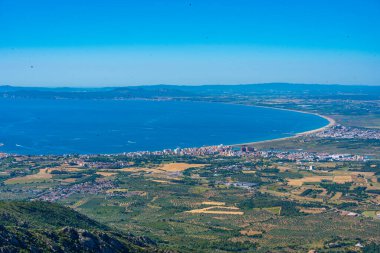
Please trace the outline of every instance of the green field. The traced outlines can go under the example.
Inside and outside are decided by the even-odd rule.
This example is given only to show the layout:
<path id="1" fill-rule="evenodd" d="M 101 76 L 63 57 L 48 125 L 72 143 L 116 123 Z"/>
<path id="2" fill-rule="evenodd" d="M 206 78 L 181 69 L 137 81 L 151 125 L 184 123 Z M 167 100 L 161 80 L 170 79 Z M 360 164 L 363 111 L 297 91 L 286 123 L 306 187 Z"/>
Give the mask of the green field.
<path id="1" fill-rule="evenodd" d="M 223 157 L 203 156 L 189 157 L 163 156 L 130 158 L 122 156 L 116 156 L 81 158 L 75 157 L 55 157 L 48 160 L 42 160 L 38 157 L 20 157 L 2 161 L 1 169 L 8 173 L 16 163 L 19 173 L 13 176 L 19 178 L 37 175 L 41 172 L 24 165 L 31 164 L 41 167 L 53 166 L 63 172 L 54 172 L 48 182 L 39 182 L 17 181 L 17 184 L 1 184 L 1 199 L 42 199 L 47 196 L 49 200 L 71 208 L 98 222 L 123 233 L 132 233 L 137 236 L 146 236 L 154 240 L 161 249 L 172 250 L 183 252 L 228 252 L 238 250 L 242 252 L 282 252 L 286 251 L 303 252 L 313 249 L 328 252 L 334 250 L 328 245 L 332 242 L 341 245 L 337 249 L 345 251 L 356 249 L 354 245 L 359 241 L 365 244 L 379 243 L 380 221 L 374 214 L 376 208 L 378 183 L 374 182 L 377 170 L 380 166 L 379 162 L 326 162 L 312 163 L 315 171 L 304 171 L 303 166 L 308 167 L 307 163 L 302 165 L 278 160 L 249 157 Z M 350 178 L 348 183 L 322 180 L 293 186 L 290 182 L 318 177 L 330 177 Z M 102 169 L 82 167 L 74 164 L 79 160 L 94 166 L 94 161 L 102 161 Z M 232 182 L 248 182 L 258 184 L 249 189 L 231 186 Z M 359 213 L 359 217 L 344 216 L 343 211 Z M 128 164 L 129 168 L 114 168 L 121 161 Z M 3 177 L 3 182 L 12 179 L 11 172 L 9 177 Z M 105 173 L 99 175 L 97 171 L 112 173 L 112 177 Z M 160 164 L 171 164 L 166 167 Z"/>

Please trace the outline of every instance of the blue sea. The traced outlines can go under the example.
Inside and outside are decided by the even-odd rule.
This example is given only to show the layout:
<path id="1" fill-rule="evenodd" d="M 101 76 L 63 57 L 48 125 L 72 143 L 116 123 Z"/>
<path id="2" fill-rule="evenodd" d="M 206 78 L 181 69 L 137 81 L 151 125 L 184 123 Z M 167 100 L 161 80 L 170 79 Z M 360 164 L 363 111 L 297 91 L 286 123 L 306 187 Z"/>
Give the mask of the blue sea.
<path id="1" fill-rule="evenodd" d="M 198 102 L 133 100 L 88 100 L 16 99 L 0 98 L 0 152 L 23 154 L 94 154 L 99 153 L 106 154 L 148 150 L 150 151 L 181 147 L 196 147 L 209 145 L 234 144 L 265 140 L 291 136 L 297 133 L 319 128 L 328 124 L 326 119 L 313 115 L 281 110 L 249 106 L 216 103 Z"/>

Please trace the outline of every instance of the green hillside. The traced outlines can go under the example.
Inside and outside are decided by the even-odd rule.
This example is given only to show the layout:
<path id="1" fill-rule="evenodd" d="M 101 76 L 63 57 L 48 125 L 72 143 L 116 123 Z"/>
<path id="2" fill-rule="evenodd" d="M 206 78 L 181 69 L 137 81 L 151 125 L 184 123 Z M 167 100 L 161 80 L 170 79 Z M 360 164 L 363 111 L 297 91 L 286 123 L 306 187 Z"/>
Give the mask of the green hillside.
<path id="1" fill-rule="evenodd" d="M 84 216 L 71 209 L 55 204 L 43 202 L 8 202 L 0 202 L 0 252 L 106 252 L 159 252 L 155 246 L 154 241 L 144 237 L 136 237 L 129 234 L 125 234 L 115 231 Z"/>

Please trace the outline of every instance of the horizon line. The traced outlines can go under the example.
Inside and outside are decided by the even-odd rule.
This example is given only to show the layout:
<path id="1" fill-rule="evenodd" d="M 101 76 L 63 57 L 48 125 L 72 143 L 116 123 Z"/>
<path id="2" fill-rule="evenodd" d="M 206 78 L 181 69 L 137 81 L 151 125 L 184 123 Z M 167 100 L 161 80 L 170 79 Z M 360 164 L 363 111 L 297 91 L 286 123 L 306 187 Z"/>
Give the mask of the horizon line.
<path id="1" fill-rule="evenodd" d="M 112 88 L 135 87 L 152 87 L 157 86 L 190 87 L 215 86 L 238 86 L 261 85 L 281 84 L 286 85 L 308 85 L 331 86 L 352 86 L 375 87 L 380 86 L 380 84 L 353 84 L 331 83 L 333 84 L 325 83 L 303 83 L 281 82 L 265 82 L 263 83 L 248 83 L 226 84 L 172 84 L 168 83 L 146 84 L 126 85 L 104 86 L 99 85 L 95 86 L 88 86 L 70 85 L 64 86 L 66 85 L 54 86 L 43 86 L 23 84 L 19 85 L 5 84 L 0 83 L 0 87 L 28 88 L 42 88 L 47 89 L 68 88 L 95 89 L 108 88 Z"/>

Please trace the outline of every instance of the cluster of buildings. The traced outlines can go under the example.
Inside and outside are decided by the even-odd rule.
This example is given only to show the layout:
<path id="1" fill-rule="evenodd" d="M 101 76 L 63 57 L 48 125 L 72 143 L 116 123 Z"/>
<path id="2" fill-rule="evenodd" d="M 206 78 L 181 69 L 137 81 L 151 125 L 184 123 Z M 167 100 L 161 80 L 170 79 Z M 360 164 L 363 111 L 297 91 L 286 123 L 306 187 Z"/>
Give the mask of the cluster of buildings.
<path id="1" fill-rule="evenodd" d="M 257 150 L 251 146 L 229 146 L 219 145 L 217 146 L 213 146 L 194 148 L 185 148 L 167 149 L 160 151 L 143 151 L 123 153 L 122 155 L 131 158 L 137 158 L 147 156 L 213 156 L 211 155 L 230 157 L 242 157 L 265 158 L 272 158 L 297 162 L 330 161 L 364 161 L 368 158 L 362 155 L 342 154 L 318 153 L 314 152 L 298 151 L 264 150 Z M 69 161 L 80 167 L 86 167 L 96 169 L 110 168 L 110 162 L 96 159 L 89 160 L 89 158 L 96 158 L 104 156 L 114 157 L 111 155 L 81 155 L 79 156 L 66 156 L 65 159 L 69 159 Z M 124 161 L 112 161 L 112 166 L 115 168 L 120 168 L 129 166 L 128 162 Z M 0 153 L 0 159 L 8 156 L 7 155 Z"/>
<path id="2" fill-rule="evenodd" d="M 57 201 L 61 199 L 64 199 L 76 193 L 87 194 L 94 194 L 105 193 L 109 189 L 115 188 L 114 184 L 108 180 L 100 180 L 95 183 L 91 182 L 87 182 L 76 184 L 69 186 L 59 186 L 55 188 L 50 189 L 36 198 L 40 200 L 52 202 Z"/>
<path id="3" fill-rule="evenodd" d="M 370 129 L 360 128 L 348 127 L 340 125 L 336 125 L 336 126 L 331 127 L 324 130 L 315 134 L 315 136 L 322 138 L 330 138 L 349 139 L 373 139 L 380 140 L 380 130 L 376 129 Z"/>
<path id="4" fill-rule="evenodd" d="M 227 156 L 231 157 L 236 156 L 236 157 L 247 156 L 261 158 L 274 158 L 292 161 L 364 161 L 366 158 L 360 155 L 344 154 L 338 154 L 320 153 L 301 151 L 259 151 L 251 146 L 240 146 L 242 147 L 218 145 L 219 146 L 213 146 L 194 148 L 185 148 L 167 149 L 160 151 L 147 151 L 124 153 L 124 155 L 129 157 L 156 156 L 168 155 L 177 156 L 203 156 L 212 155 Z"/>
<path id="5" fill-rule="evenodd" d="M 319 161 L 324 162 L 331 161 L 365 161 L 365 157 L 360 155 L 344 154 L 333 154 L 325 153 L 303 152 L 294 152 L 274 151 L 258 151 L 260 152 L 256 152 L 259 156 L 267 158 L 275 158 L 292 161 L 308 161 L 306 162 Z"/>
<path id="6" fill-rule="evenodd" d="M 239 188 L 241 188 L 251 191 L 253 191 L 256 186 L 258 185 L 257 183 L 245 182 L 225 182 L 227 183 L 223 183 L 228 187 L 232 187 L 231 186 Z"/>
<path id="7" fill-rule="evenodd" d="M 69 185 L 70 186 L 64 186 L 62 185 L 48 190 L 43 192 L 39 191 L 36 199 L 44 201 L 52 202 L 67 198 L 72 195 L 77 193 L 84 194 L 94 194 L 92 195 L 104 194 L 111 197 L 116 196 L 130 197 L 133 196 L 145 196 L 147 192 L 139 191 L 127 191 L 123 189 L 119 191 L 117 189 L 112 181 L 105 179 L 100 179 L 95 182 L 87 182 Z"/>
<path id="8" fill-rule="evenodd" d="M 165 149 L 160 151 L 142 151 L 123 153 L 123 155 L 130 157 L 139 157 L 147 155 L 159 156 L 166 155 L 190 156 L 197 156 L 214 155 L 233 156 L 236 154 L 235 153 L 231 147 L 232 146 L 227 146 L 220 144 L 222 145 L 200 147 L 188 148 Z"/>

